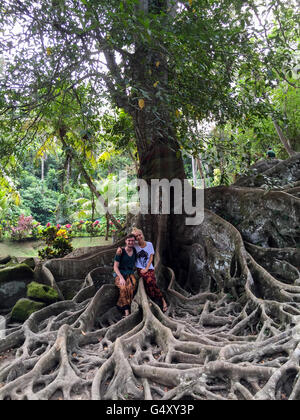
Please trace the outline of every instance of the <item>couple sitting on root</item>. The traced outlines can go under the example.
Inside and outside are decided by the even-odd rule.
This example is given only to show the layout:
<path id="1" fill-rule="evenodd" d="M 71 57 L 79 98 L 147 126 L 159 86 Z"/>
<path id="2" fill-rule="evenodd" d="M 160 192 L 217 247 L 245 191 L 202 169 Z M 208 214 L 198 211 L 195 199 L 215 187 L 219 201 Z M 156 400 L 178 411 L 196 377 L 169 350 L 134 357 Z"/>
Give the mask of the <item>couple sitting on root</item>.
<path id="1" fill-rule="evenodd" d="M 142 230 L 134 229 L 132 233 L 125 238 L 125 248 L 118 248 L 115 258 L 114 264 L 115 280 L 115 284 L 119 289 L 120 295 L 116 306 L 123 312 L 125 316 L 129 315 L 134 292 L 136 284 L 136 279 L 134 275 L 134 271 L 136 266 L 139 276 L 143 278 L 146 292 L 151 299 L 158 299 L 161 301 L 164 313 L 167 309 L 167 304 L 160 290 L 157 286 L 156 281 L 153 264 L 154 249 L 151 242 L 146 242 L 143 235 Z"/>

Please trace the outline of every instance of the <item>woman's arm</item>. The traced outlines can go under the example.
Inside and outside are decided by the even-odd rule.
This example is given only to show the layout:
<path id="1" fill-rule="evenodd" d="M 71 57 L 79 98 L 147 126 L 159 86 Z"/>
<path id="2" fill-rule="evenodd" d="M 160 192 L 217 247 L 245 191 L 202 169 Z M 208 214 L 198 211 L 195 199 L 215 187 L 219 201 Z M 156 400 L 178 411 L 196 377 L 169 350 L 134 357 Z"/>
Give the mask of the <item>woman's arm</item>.
<path id="1" fill-rule="evenodd" d="M 153 261 L 153 258 L 154 254 L 151 254 L 149 258 L 149 260 L 147 265 L 144 270 L 143 268 L 141 271 L 143 273 L 147 273 L 149 269 L 149 268 L 151 265 Z"/>

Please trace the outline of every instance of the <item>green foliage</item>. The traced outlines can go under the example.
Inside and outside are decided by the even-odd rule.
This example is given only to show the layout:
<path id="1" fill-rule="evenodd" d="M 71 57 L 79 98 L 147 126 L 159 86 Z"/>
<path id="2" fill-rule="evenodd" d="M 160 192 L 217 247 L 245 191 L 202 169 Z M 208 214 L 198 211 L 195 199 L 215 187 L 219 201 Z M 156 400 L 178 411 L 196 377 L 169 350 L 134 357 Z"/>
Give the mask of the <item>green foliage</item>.
<path id="1" fill-rule="evenodd" d="M 45 241 L 47 246 L 43 249 L 38 252 L 40 258 L 45 259 L 62 258 L 72 252 L 73 248 L 71 244 L 71 239 L 68 235 L 68 233 L 65 229 L 61 229 L 58 227 L 48 227 L 43 231 L 42 236 Z"/>
<path id="2" fill-rule="evenodd" d="M 4 220 L 10 212 L 11 206 L 20 204 L 20 196 L 19 192 L 16 188 L 11 179 L 4 173 L 0 173 L 0 221 Z M 1 170 L 1 165 L 0 168 Z"/>
<path id="3" fill-rule="evenodd" d="M 260 26 L 254 24 L 260 11 L 254 2 L 233 2 L 226 0 L 208 2 L 193 0 L 192 5 L 183 1 L 178 9 L 168 9 L 160 4 L 154 8 L 144 12 L 141 1 L 84 1 L 79 5 L 73 1 L 68 2 L 68 6 L 58 7 L 43 0 L 36 2 L 3 0 L 2 25 L 7 29 L 0 42 L 4 55 L 8 54 L 16 41 L 8 36 L 18 21 L 22 23 L 26 36 L 5 65 L 6 75 L 3 86 L 8 93 L 6 105 L 11 111 L 16 104 L 22 105 L 23 112 L 30 112 L 26 105 L 29 96 L 34 93 L 37 102 L 44 103 L 50 100 L 59 105 L 58 98 L 66 104 L 67 127 L 73 126 L 78 114 L 71 104 L 80 106 L 82 129 L 87 135 L 91 128 L 89 124 L 94 114 L 97 94 L 104 98 L 102 79 L 104 79 L 113 101 L 119 105 L 131 101 L 130 107 L 137 108 L 138 99 L 152 102 L 151 112 L 154 118 L 153 123 L 168 120 L 166 109 L 177 124 L 175 111 L 179 109 L 186 120 L 214 119 L 223 123 L 228 117 L 239 118 L 249 110 L 255 108 L 258 114 L 264 113 L 265 105 L 251 96 L 254 91 L 258 99 L 263 95 L 264 76 L 269 84 L 279 76 L 284 77 L 284 70 L 276 71 L 280 62 L 288 69 L 293 52 L 288 43 L 294 39 L 295 17 L 293 7 L 274 0 L 275 23 L 268 21 Z M 21 77 L 29 72 L 34 76 L 8 92 L 7 88 L 13 79 Z M 79 79 L 92 81 L 81 88 L 89 95 L 89 101 L 80 93 L 74 91 Z M 100 52 L 104 52 L 111 78 L 106 78 L 100 64 L 101 56 Z M 237 87 L 242 90 L 242 84 L 236 85 L 237 77 L 249 78 L 240 95 Z M 163 77 L 166 51 L 168 56 L 168 81 Z M 51 105 L 46 112 L 53 119 L 54 109 Z M 122 59 L 117 63 L 113 56 L 116 51 Z M 282 35 L 280 22 L 288 26 Z M 37 45 L 34 51 L 28 48 L 29 43 Z M 20 112 L 16 107 L 11 116 L 16 113 L 20 117 Z M 77 69 L 77 80 L 74 81 L 74 73 Z M 270 48 L 269 54 L 265 53 L 266 46 Z M 143 55 L 138 54 L 143 49 Z"/>
<path id="4" fill-rule="evenodd" d="M 23 205 L 27 207 L 30 211 L 30 212 L 37 221 L 38 219 L 40 223 L 45 224 L 49 221 L 55 221 L 55 212 L 57 205 L 57 195 L 50 190 L 46 189 L 41 189 L 43 188 L 37 189 L 33 186 L 22 192 L 22 201 Z"/>
<path id="5" fill-rule="evenodd" d="M 211 184 L 230 183 L 236 174 L 244 170 L 260 156 L 264 156 L 267 146 L 272 145 L 279 157 L 286 157 L 271 121 L 276 118 L 295 150 L 299 147 L 299 96 L 296 89 L 298 83 L 295 71 L 297 44 L 297 20 L 295 2 L 275 0 L 260 5 L 255 1 L 236 1 L 222 0 L 205 2 L 200 0 L 173 2 L 151 1 L 148 8 L 143 7 L 147 2 L 136 0 L 121 1 L 113 0 L 56 1 L 2 0 L 0 46 L 4 60 L 0 82 L 0 105 L 1 109 L 0 154 L 5 165 L 11 164 L 11 156 L 17 159 L 24 158 L 28 145 L 34 145 L 37 161 L 42 157 L 60 152 L 63 161 L 60 166 L 49 170 L 44 185 L 37 187 L 40 197 L 33 190 L 34 181 L 28 173 L 22 188 L 23 205 L 39 222 L 54 221 L 56 207 L 59 220 L 65 223 L 75 213 L 82 210 L 71 205 L 77 198 L 91 199 L 85 191 L 63 191 L 67 172 L 64 166 L 70 152 L 74 150 L 92 179 L 105 175 L 128 164 L 128 159 L 124 157 L 125 149 L 135 162 L 135 153 L 153 141 L 177 136 L 182 149 L 200 156 Z M 212 123 L 218 128 L 208 136 L 198 135 L 198 128 L 204 121 Z M 110 103 L 118 107 L 114 114 L 107 110 Z M 59 143 L 63 136 L 65 147 Z M 214 174 L 214 169 L 219 169 L 219 175 Z"/>
<path id="6" fill-rule="evenodd" d="M 300 152 L 300 97 L 299 90 L 285 82 L 280 84 L 278 88 L 273 90 L 271 95 L 274 106 L 277 112 L 277 119 L 283 131 L 286 135 L 290 143 L 293 150 Z"/>
<path id="7" fill-rule="evenodd" d="M 104 141 L 108 139 L 114 145 L 116 150 L 122 150 L 130 148 L 135 148 L 134 139 L 135 141 L 134 131 L 134 127 L 133 123 L 132 118 L 122 110 L 116 110 L 116 113 L 114 114 L 105 113 L 101 119 L 102 131 L 102 137 Z"/>

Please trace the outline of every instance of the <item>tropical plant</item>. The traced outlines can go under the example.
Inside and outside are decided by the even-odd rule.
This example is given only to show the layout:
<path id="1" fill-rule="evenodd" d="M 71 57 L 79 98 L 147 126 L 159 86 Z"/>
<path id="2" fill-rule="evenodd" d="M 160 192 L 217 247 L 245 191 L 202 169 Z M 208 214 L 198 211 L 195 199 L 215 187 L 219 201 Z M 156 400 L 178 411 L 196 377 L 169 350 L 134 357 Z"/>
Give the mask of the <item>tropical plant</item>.
<path id="1" fill-rule="evenodd" d="M 20 195 L 12 181 L 6 174 L 0 172 L 0 220 L 4 220 L 9 212 L 9 209 L 10 205 L 14 203 L 15 205 L 19 206 L 21 201 L 20 199 Z"/>
<path id="2" fill-rule="evenodd" d="M 71 238 L 68 233 L 68 231 L 57 226 L 49 226 L 51 227 L 46 227 L 42 233 L 42 236 L 45 241 L 47 246 L 38 252 L 39 257 L 42 259 L 46 259 L 61 258 L 67 255 L 73 251 L 73 248 L 71 244 Z"/>
<path id="3" fill-rule="evenodd" d="M 17 226 L 12 226 L 11 229 L 11 238 L 14 240 L 23 240 L 32 234 L 32 232 L 35 226 L 34 220 L 32 216 L 27 217 L 22 214 L 19 219 L 18 222 Z"/>

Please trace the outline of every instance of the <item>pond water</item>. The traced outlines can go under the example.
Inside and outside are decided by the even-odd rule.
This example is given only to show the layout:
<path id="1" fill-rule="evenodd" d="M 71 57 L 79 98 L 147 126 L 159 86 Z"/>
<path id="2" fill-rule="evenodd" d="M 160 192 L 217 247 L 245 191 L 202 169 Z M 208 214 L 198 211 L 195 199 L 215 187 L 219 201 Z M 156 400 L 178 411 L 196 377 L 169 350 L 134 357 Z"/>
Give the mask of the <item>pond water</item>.
<path id="1" fill-rule="evenodd" d="M 40 241 L 23 241 L 19 242 L 13 241 L 4 241 L 0 243 L 0 256 L 8 255 L 18 257 L 38 257 L 38 251 L 45 246 L 44 242 Z M 75 238 L 71 241 L 74 248 L 97 246 L 108 245 L 112 244 L 112 240 L 110 237 L 107 242 L 104 237 L 84 237 L 82 238 Z"/>

